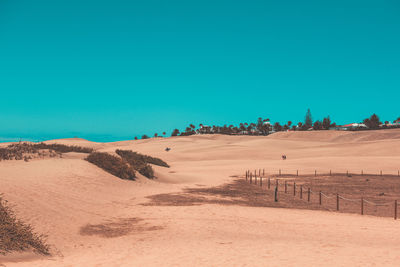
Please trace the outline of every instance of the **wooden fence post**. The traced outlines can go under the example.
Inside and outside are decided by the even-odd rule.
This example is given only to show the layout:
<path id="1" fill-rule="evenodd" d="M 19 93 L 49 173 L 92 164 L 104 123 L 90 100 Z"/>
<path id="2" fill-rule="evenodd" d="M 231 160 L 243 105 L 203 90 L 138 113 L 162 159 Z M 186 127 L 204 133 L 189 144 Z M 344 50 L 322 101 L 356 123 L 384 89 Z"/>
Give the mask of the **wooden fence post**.
<path id="1" fill-rule="evenodd" d="M 278 202 L 278 189 L 279 188 L 275 187 L 274 197 L 274 201 L 277 202 Z"/>
<path id="2" fill-rule="evenodd" d="M 332 171 L 330 169 L 330 176 L 332 176 Z"/>
<path id="3" fill-rule="evenodd" d="M 346 174 L 346 176 L 349 176 L 349 173 L 347 169 Z"/>
<path id="4" fill-rule="evenodd" d="M 254 176 L 255 180 L 255 185 L 257 185 L 257 176 L 256 172 Z"/>
<path id="5" fill-rule="evenodd" d="M 297 169 L 296 176 L 298 176 L 298 171 Z"/>
<path id="6" fill-rule="evenodd" d="M 246 170 L 245 178 L 246 176 L 246 182 L 248 179 L 248 172 Z"/>
<path id="7" fill-rule="evenodd" d="M 296 194 L 296 182 L 294 182 L 293 193 L 294 197 Z"/>
<path id="8" fill-rule="evenodd" d="M 281 176 L 281 169 L 279 169 L 279 176 Z"/>
<path id="9" fill-rule="evenodd" d="M 315 169 L 315 178 L 317 175 L 317 171 Z"/>
<path id="10" fill-rule="evenodd" d="M 323 192 L 319 191 L 319 205 L 322 205 L 322 193 Z"/>
<path id="11" fill-rule="evenodd" d="M 338 212 L 339 210 L 339 194 L 337 194 L 337 205 L 336 206 Z"/>
<path id="12" fill-rule="evenodd" d="M 311 191 L 309 187 L 308 189 L 308 202 L 310 202 L 310 195 Z"/>
<path id="13" fill-rule="evenodd" d="M 265 177 L 265 169 L 263 169 L 263 177 Z"/>
<path id="14" fill-rule="evenodd" d="M 259 169 L 259 178 L 261 175 L 261 169 Z"/>
<path id="15" fill-rule="evenodd" d="M 363 176 L 363 170 L 361 170 L 361 176 Z"/>
<path id="16" fill-rule="evenodd" d="M 268 189 L 270 189 L 270 178 L 268 178 Z"/>
<path id="17" fill-rule="evenodd" d="M 394 219 L 397 220 L 397 209 L 398 205 L 397 200 L 395 200 L 394 215 Z"/>
<path id="18" fill-rule="evenodd" d="M 279 180 L 277 178 L 276 180 L 276 185 L 277 189 L 279 185 Z"/>
<path id="19" fill-rule="evenodd" d="M 260 177 L 260 187 L 262 187 L 262 179 L 264 178 Z"/>
<path id="20" fill-rule="evenodd" d="M 252 184 L 252 173 L 250 173 L 250 184 Z"/>
<path id="21" fill-rule="evenodd" d="M 302 194 L 303 196 L 302 192 L 303 194 L 303 185 L 300 185 L 300 199 L 302 199 Z"/>
<path id="22" fill-rule="evenodd" d="M 382 176 L 382 169 L 380 172 L 380 176 Z"/>
<path id="23" fill-rule="evenodd" d="M 285 195 L 287 192 L 287 181 L 285 181 Z"/>
<path id="24" fill-rule="evenodd" d="M 400 170 L 398 170 L 398 175 L 400 178 Z"/>
<path id="25" fill-rule="evenodd" d="M 361 201 L 361 215 L 364 215 L 364 201 L 362 196 Z"/>

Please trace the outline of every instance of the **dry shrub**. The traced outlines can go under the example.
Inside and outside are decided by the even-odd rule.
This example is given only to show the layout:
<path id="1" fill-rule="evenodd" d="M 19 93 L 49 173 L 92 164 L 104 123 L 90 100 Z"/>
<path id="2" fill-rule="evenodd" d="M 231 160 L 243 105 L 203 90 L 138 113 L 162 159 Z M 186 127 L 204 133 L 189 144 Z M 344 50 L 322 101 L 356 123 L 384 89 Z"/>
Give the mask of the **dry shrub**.
<path id="1" fill-rule="evenodd" d="M 36 144 L 32 144 L 33 146 L 34 147 L 38 149 L 47 149 L 52 150 L 59 153 L 66 153 L 70 152 L 85 153 L 92 153 L 94 150 L 91 148 L 76 146 L 71 146 L 60 144 L 51 144 L 40 143 Z"/>
<path id="2" fill-rule="evenodd" d="M 107 153 L 99 152 L 93 152 L 85 159 L 93 164 L 114 175 L 122 179 L 135 180 L 136 176 L 135 171 L 129 164 L 120 158 Z"/>
<path id="3" fill-rule="evenodd" d="M 93 149 L 84 147 L 76 146 L 70 146 L 59 144 L 50 144 L 40 143 L 36 144 L 26 143 L 20 143 L 16 144 L 12 144 L 4 148 L 0 148 L 0 160 L 23 160 L 27 161 L 25 158 L 26 155 L 33 155 L 42 156 L 42 150 L 49 150 L 50 156 L 54 157 L 61 153 L 75 152 L 82 153 L 89 153 L 93 152 Z"/>
<path id="4" fill-rule="evenodd" d="M 148 178 L 152 179 L 156 176 L 154 176 L 154 171 L 152 167 L 150 165 L 146 164 L 142 166 L 137 168 L 137 169 L 134 167 L 139 173 Z"/>
<path id="5" fill-rule="evenodd" d="M 143 162 L 148 164 L 152 164 L 160 166 L 169 168 L 170 166 L 164 161 L 158 158 L 153 157 L 128 150 L 116 150 L 116 153 L 123 157 L 122 155 L 136 161 Z"/>
<path id="6" fill-rule="evenodd" d="M 8 146 L 4 148 L 0 148 L 0 160 L 22 160 L 25 153 L 26 154 L 36 154 L 38 153 L 38 149 L 34 148 L 31 144 L 23 143 L 19 143 L 21 144 L 13 144 Z"/>
<path id="7" fill-rule="evenodd" d="M 150 179 L 154 178 L 154 173 L 153 168 L 147 163 L 152 163 L 146 161 L 147 157 L 151 159 L 151 157 L 144 155 L 128 150 L 116 150 L 116 153 L 127 162 L 136 170 L 141 174 Z M 162 160 L 158 159 L 159 160 L 163 162 Z"/>
<path id="8" fill-rule="evenodd" d="M 4 200 L 0 197 L 0 254 L 6 254 L 7 252 L 18 251 L 23 251 L 29 249 L 33 249 L 37 253 L 49 255 L 49 246 L 45 243 L 43 235 L 39 235 L 34 233 L 31 226 L 20 221 L 21 220 L 16 219 L 15 215 L 12 211 L 6 204 Z"/>

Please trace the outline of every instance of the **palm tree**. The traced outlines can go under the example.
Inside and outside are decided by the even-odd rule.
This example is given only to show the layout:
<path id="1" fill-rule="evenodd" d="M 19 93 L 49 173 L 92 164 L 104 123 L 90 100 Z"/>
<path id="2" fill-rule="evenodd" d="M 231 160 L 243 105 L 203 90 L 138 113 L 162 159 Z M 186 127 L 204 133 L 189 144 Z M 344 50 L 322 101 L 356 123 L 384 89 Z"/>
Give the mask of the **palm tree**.
<path id="1" fill-rule="evenodd" d="M 172 136 L 178 136 L 180 132 L 178 129 L 174 129 L 171 135 Z"/>
<path id="2" fill-rule="evenodd" d="M 276 122 L 274 125 L 275 132 L 276 130 L 277 132 L 282 130 L 282 126 L 278 123 L 280 122 Z"/>
<path id="3" fill-rule="evenodd" d="M 298 130 L 303 130 L 303 124 L 304 123 L 300 122 L 298 124 Z"/>

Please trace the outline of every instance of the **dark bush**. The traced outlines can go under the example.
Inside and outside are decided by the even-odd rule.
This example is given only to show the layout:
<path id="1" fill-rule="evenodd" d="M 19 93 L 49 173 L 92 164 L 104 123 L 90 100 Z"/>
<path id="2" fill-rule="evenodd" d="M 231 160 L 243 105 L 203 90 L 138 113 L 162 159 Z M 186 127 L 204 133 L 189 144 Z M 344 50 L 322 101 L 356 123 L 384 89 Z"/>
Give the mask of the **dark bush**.
<path id="1" fill-rule="evenodd" d="M 14 160 L 19 160 L 23 159 L 23 155 L 26 154 L 33 154 L 38 153 L 38 149 L 34 148 L 31 144 L 25 143 L 21 143 L 19 144 L 13 144 L 8 146 L 4 148 L 0 148 L 0 160 L 11 160 L 16 159 Z"/>
<path id="2" fill-rule="evenodd" d="M 71 146 L 60 144 L 50 144 L 40 143 L 38 144 L 32 144 L 33 146 L 34 147 L 38 149 L 45 149 L 54 150 L 55 152 L 64 153 L 72 152 L 83 153 L 92 153 L 94 149 L 90 148 L 77 146 Z"/>
<path id="3" fill-rule="evenodd" d="M 97 152 L 93 152 L 85 159 L 93 164 L 114 175 L 122 179 L 135 180 L 136 176 L 135 171 L 127 162 L 118 157 L 111 155 L 107 153 Z"/>
<path id="4" fill-rule="evenodd" d="M 0 160 L 20 160 L 25 159 L 26 154 L 32 155 L 37 153 L 38 157 L 42 155 L 41 150 L 49 150 L 50 156 L 56 156 L 56 153 L 79 152 L 77 153 L 89 153 L 93 152 L 93 149 L 84 147 L 76 146 L 70 146 L 59 144 L 50 144 L 40 143 L 36 144 L 26 143 L 19 143 L 15 144 L 12 144 L 4 148 L 0 148 Z"/>
<path id="5" fill-rule="evenodd" d="M 148 178 L 154 178 L 154 172 L 152 167 L 145 160 L 145 156 L 129 150 L 116 150 L 116 153 L 123 159 L 127 162 L 136 170 L 143 175 Z"/>
<path id="6" fill-rule="evenodd" d="M 170 167 L 167 163 L 162 160 L 158 158 L 153 157 L 128 150 L 116 150 L 116 153 L 122 157 L 131 158 L 133 159 L 131 160 L 146 162 L 144 163 L 152 164 L 164 167 Z"/>
<path id="7" fill-rule="evenodd" d="M 136 169 L 133 165 L 133 168 L 137 170 L 139 173 L 148 178 L 153 179 L 154 177 L 154 173 L 153 169 L 150 165 L 146 164 L 145 164 L 141 166 L 138 166 Z"/>
<path id="8" fill-rule="evenodd" d="M 33 232 L 32 227 L 29 225 L 25 224 L 19 220 L 17 220 L 14 214 L 10 208 L 6 205 L 4 200 L 0 197 L 0 254 L 6 254 L 7 252 L 18 251 L 22 251 L 32 249 L 36 252 L 45 255 L 49 255 L 49 246 L 44 242 L 44 237 Z"/>

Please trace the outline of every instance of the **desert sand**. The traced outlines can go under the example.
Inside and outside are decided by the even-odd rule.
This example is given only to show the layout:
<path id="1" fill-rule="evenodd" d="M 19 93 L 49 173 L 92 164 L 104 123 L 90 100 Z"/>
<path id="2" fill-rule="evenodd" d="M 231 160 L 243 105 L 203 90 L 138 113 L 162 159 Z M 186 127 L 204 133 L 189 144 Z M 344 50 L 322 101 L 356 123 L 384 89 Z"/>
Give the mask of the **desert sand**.
<path id="1" fill-rule="evenodd" d="M 381 170 L 395 175 L 400 167 L 400 130 L 382 130 L 359 132 L 317 131 L 309 132 L 281 132 L 265 137 L 209 135 L 163 138 L 107 143 L 96 143 L 78 139 L 53 140 L 52 142 L 92 147 L 100 151 L 113 152 L 117 149 L 128 149 L 161 158 L 170 164 L 171 168 L 154 167 L 158 179 L 152 180 L 140 177 L 135 181 L 122 180 L 83 160 L 86 154 L 70 153 L 62 157 L 28 161 L 0 161 L 0 191 L 9 202 L 19 218 L 32 225 L 37 232 L 46 234 L 53 255 L 49 257 L 28 254 L 13 254 L 0 257 L 0 262 L 6 266 L 350 266 L 400 266 L 400 221 L 387 218 L 321 211 L 211 204 L 162 206 L 149 204 L 153 195 L 180 192 L 186 188 L 212 187 L 231 182 L 248 169 L 265 168 L 267 173 L 275 173 L 280 169 L 290 173 L 299 169 L 302 173 L 329 170 L 358 172 L 362 169 L 367 172 L 376 173 Z M 289 158 L 285 161 L 281 160 L 282 153 Z M 165 147 L 173 148 L 168 152 L 164 151 Z"/>

